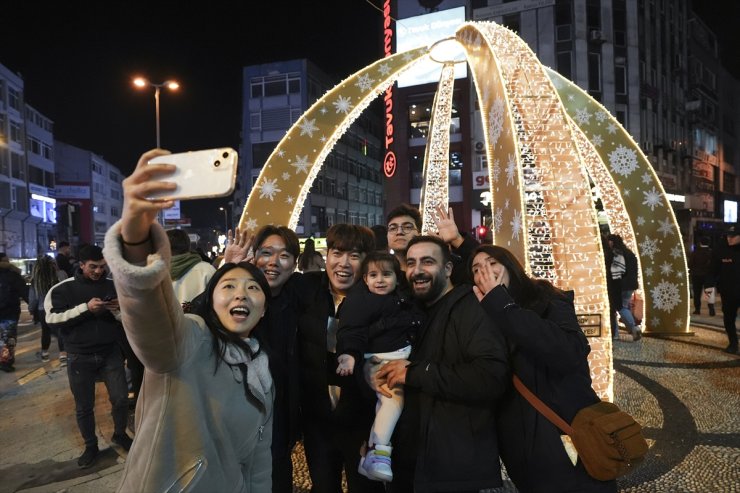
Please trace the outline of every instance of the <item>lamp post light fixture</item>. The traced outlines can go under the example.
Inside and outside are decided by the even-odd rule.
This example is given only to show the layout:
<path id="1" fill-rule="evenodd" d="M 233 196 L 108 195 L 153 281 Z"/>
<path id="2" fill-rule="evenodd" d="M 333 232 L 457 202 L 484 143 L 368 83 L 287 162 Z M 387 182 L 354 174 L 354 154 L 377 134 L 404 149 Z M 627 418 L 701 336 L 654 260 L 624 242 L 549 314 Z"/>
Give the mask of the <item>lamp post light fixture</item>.
<path id="1" fill-rule="evenodd" d="M 141 77 L 138 77 L 133 80 L 133 84 L 138 88 L 153 87 L 155 90 L 155 106 L 156 128 L 156 148 L 161 148 L 160 141 L 160 92 L 163 87 L 173 91 L 174 91 L 180 88 L 178 81 L 170 80 L 160 83 L 153 83 L 146 79 Z"/>
<path id="2" fill-rule="evenodd" d="M 228 232 L 228 218 L 227 207 L 219 207 L 219 210 L 223 211 L 224 215 L 225 231 Z"/>

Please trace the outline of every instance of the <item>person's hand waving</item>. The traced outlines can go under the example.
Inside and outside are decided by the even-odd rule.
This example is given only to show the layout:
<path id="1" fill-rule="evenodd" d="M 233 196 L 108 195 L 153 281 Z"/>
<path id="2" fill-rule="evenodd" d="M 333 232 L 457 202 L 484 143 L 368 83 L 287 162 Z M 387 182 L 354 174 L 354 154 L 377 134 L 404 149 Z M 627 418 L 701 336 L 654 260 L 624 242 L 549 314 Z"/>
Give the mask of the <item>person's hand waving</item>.
<path id="1" fill-rule="evenodd" d="M 224 251 L 224 263 L 238 263 L 244 261 L 250 261 L 253 257 L 253 252 L 251 252 L 253 237 L 246 230 L 242 231 L 237 227 L 235 231 L 229 230 L 227 234 L 227 245 Z"/>

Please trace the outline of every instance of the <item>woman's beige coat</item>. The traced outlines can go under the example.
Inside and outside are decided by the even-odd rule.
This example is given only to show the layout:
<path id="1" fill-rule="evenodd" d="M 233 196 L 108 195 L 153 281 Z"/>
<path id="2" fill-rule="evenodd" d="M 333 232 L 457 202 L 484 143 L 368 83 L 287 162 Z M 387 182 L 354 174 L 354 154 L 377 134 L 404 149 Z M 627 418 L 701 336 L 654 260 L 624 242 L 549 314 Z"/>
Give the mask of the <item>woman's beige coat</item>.
<path id="1" fill-rule="evenodd" d="M 259 399 L 247 398 L 239 373 L 222 362 L 214 375 L 215 359 L 212 349 L 212 337 L 201 317 L 184 314 L 175 296 L 169 274 L 170 250 L 164 230 L 158 225 L 153 225 L 151 231 L 156 253 L 149 256 L 146 266 L 133 265 L 122 259 L 119 222 L 106 233 L 104 254 L 113 275 L 120 303 L 123 323 L 129 342 L 146 369 L 136 411 L 137 421 L 135 439 L 127 458 L 119 492 L 151 493 L 168 492 L 271 492 L 271 455 L 273 388 Z"/>

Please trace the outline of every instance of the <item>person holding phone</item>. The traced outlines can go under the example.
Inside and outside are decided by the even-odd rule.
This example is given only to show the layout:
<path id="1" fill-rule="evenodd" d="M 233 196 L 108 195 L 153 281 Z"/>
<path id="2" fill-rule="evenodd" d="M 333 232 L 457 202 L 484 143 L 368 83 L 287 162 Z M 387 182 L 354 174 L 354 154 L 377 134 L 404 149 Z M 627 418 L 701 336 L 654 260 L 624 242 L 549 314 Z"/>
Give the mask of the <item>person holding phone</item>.
<path id="1" fill-rule="evenodd" d="M 105 297 L 115 293 L 113 282 L 107 278 L 107 263 L 100 246 L 88 245 L 79 250 L 80 265 L 74 276 L 50 287 L 44 300 L 44 309 L 50 329 L 60 331 L 67 351 L 67 371 L 70 388 L 74 397 L 77 423 L 85 444 L 85 450 L 78 460 L 78 467 L 83 468 L 91 467 L 96 461 L 99 452 L 94 411 L 96 378 L 101 377 L 105 383 L 112 407 L 114 431 L 111 441 L 128 451 L 132 441 L 126 431 L 128 416 L 128 393 L 122 352 L 119 344 L 122 336 L 118 303 L 114 300 L 104 301 Z"/>
<path id="2" fill-rule="evenodd" d="M 174 189 L 174 183 L 166 181 L 174 169 L 172 164 L 149 164 L 150 159 L 167 153 L 157 148 L 142 155 L 133 174 L 123 181 L 124 201 L 122 218 L 106 233 L 105 250 L 115 281 L 125 329 L 134 351 L 145 366 L 145 375 L 137 410 L 138 415 L 136 436 L 123 473 L 118 491 L 223 491 L 262 493 L 271 491 L 271 452 L 274 388 L 267 357 L 253 331 L 264 320 L 270 288 L 260 269 L 247 262 L 227 263 L 214 273 L 207 286 L 204 302 L 198 306 L 197 313 L 184 314 L 170 281 L 171 250 L 166 234 L 156 222 L 157 213 L 173 205 L 173 200 L 151 200 L 151 193 L 165 193 Z"/>

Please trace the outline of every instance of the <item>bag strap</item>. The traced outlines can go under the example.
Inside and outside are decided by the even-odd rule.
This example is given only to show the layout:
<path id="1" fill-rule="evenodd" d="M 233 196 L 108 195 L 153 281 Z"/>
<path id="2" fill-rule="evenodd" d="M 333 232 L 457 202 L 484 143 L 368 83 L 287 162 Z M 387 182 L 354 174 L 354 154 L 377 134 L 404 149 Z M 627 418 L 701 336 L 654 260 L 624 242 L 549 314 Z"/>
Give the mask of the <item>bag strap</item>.
<path id="1" fill-rule="evenodd" d="M 567 423 L 549 407 L 527 388 L 517 375 L 513 375 L 513 384 L 516 389 L 534 408 L 558 428 L 571 437 L 573 433 L 573 428 Z"/>

